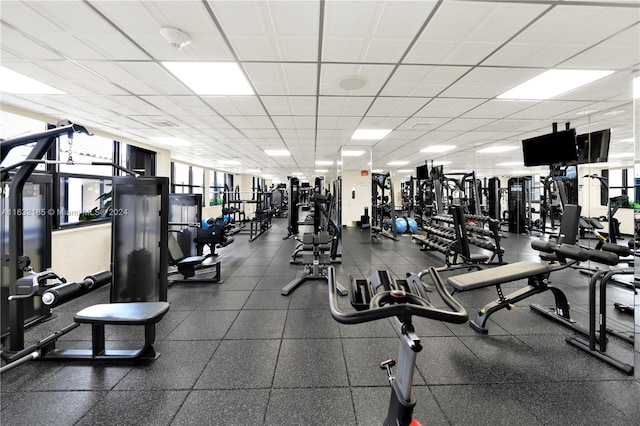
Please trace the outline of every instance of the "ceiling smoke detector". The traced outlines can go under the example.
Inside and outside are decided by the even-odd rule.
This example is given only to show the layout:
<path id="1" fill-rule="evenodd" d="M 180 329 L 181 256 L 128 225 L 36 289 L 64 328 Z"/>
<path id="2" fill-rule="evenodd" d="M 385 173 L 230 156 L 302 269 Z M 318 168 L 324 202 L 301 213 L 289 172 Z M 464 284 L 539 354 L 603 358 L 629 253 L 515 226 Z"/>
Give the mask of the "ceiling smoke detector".
<path id="1" fill-rule="evenodd" d="M 185 33 L 178 29 L 166 27 L 160 29 L 160 33 L 169 43 L 173 47 L 178 50 L 182 49 L 185 46 L 190 44 L 191 40 L 188 34 Z"/>

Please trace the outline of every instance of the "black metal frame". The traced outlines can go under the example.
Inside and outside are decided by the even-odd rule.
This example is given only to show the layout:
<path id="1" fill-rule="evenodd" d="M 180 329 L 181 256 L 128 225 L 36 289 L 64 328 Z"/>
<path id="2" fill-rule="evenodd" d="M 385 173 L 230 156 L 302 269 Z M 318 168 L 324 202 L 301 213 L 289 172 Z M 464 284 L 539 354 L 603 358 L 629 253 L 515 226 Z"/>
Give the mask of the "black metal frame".
<path id="1" fill-rule="evenodd" d="M 390 402 L 384 426 L 408 426 L 413 424 L 413 410 L 416 404 L 411 394 L 416 357 L 423 347 L 412 325 L 412 316 L 418 316 L 446 322 L 461 324 L 468 320 L 467 311 L 449 294 L 433 267 L 431 272 L 437 292 L 451 311 L 434 307 L 428 300 L 426 290 L 417 275 L 411 273 L 405 280 L 393 280 L 388 271 L 379 271 L 365 280 L 351 278 L 351 305 L 356 309 L 356 313 L 344 313 L 339 309 L 338 292 L 336 285 L 334 267 L 328 267 L 329 299 L 331 315 L 337 321 L 344 324 L 357 324 L 385 318 L 394 317 L 394 324 L 397 328 L 402 342 L 400 346 L 398 376 L 394 376 L 391 369 L 395 364 L 395 360 L 387 360 L 379 365 L 388 373 L 391 390 Z"/>
<path id="2" fill-rule="evenodd" d="M 0 142 L 1 161 L 5 159 L 9 152 L 14 148 L 35 142 L 35 145 L 25 160 L 7 168 L 1 169 L 0 182 L 8 179 L 10 170 L 17 169 L 11 180 L 9 192 L 9 208 L 11 212 L 22 211 L 24 206 L 22 194 L 24 186 L 40 162 L 54 144 L 59 136 L 66 134 L 70 137 L 77 132 L 89 133 L 84 127 L 73 124 L 65 124 L 47 131 Z M 9 252 L 7 257 L 2 253 L 3 260 L 9 267 L 9 291 L 10 295 L 16 294 L 16 282 L 23 277 L 23 273 L 29 266 L 29 260 L 24 254 L 24 221 L 22 215 L 11 214 L 9 218 Z M 9 348 L 19 348 L 24 346 L 24 323 L 15 324 L 9 335 Z M 22 317 L 21 313 L 22 306 L 14 303 L 8 306 L 10 318 Z"/>

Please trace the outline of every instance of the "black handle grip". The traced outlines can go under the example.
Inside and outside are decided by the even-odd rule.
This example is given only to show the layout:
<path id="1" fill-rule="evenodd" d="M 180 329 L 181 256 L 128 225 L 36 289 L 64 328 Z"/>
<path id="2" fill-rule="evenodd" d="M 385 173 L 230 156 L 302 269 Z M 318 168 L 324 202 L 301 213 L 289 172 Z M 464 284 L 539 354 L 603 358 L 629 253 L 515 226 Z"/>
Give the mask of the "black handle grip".
<path id="1" fill-rule="evenodd" d="M 42 303 L 50 307 L 53 307 L 62 304 L 96 289 L 110 283 L 112 276 L 111 272 L 104 270 L 88 276 L 83 281 L 77 282 L 63 283 L 46 290 L 42 295 Z"/>
<path id="2" fill-rule="evenodd" d="M 344 324 L 354 324 L 367 322 L 390 317 L 403 317 L 413 315 L 453 323 L 463 324 L 468 320 L 468 315 L 465 309 L 449 294 L 434 268 L 430 268 L 436 276 L 434 283 L 437 290 L 443 300 L 453 311 L 448 311 L 434 307 L 427 301 L 415 295 L 411 295 L 407 299 L 410 303 L 394 303 L 384 304 L 395 297 L 388 291 L 381 292 L 372 298 L 370 309 L 349 313 L 342 312 L 338 307 L 339 303 L 335 277 L 335 269 L 330 265 L 327 270 L 329 289 L 329 300 L 331 315 L 337 321 Z"/>

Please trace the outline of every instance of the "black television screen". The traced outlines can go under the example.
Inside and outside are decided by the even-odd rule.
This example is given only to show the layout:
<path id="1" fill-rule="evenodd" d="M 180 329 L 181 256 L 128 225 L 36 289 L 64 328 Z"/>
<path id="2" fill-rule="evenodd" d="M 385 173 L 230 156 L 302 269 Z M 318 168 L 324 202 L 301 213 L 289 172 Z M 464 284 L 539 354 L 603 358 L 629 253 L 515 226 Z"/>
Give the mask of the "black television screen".
<path id="1" fill-rule="evenodd" d="M 575 164 L 578 159 L 578 153 L 576 143 L 576 134 L 575 129 L 570 129 L 540 136 L 528 139 L 522 141 L 524 164 L 526 166 L 558 165 Z"/>
<path id="2" fill-rule="evenodd" d="M 310 183 L 308 182 L 301 182 L 301 188 L 308 188 L 310 187 Z"/>
<path id="3" fill-rule="evenodd" d="M 428 170 L 427 165 L 423 165 L 416 168 L 416 176 L 417 180 L 427 180 L 428 178 Z"/>
<path id="4" fill-rule="evenodd" d="M 609 128 L 604 130 L 578 135 L 576 138 L 579 155 L 578 160 L 578 164 L 584 164 L 604 162 L 608 161 L 609 146 L 611 131 Z"/>

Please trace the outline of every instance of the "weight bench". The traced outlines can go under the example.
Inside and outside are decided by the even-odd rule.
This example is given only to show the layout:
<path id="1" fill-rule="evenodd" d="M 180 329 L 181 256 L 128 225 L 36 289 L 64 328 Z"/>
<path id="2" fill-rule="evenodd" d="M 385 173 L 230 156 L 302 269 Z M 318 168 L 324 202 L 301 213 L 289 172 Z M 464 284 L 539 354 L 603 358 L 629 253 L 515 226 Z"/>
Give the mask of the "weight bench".
<path id="1" fill-rule="evenodd" d="M 92 350 L 82 349 L 56 349 L 44 347 L 42 358 L 47 359 L 105 360 L 152 360 L 160 356 L 154 350 L 153 345 L 155 338 L 155 326 L 169 310 L 169 302 L 132 302 L 130 303 L 121 303 L 99 304 L 87 307 L 78 312 L 74 316 L 74 322 L 71 326 L 75 328 L 81 324 L 91 324 L 92 330 Z M 145 339 L 142 347 L 133 349 L 105 349 L 105 325 L 143 325 L 145 329 Z"/>
<path id="2" fill-rule="evenodd" d="M 447 283 L 458 292 L 468 291 L 491 286 L 495 286 L 499 298 L 482 307 L 478 312 L 474 320 L 469 322 L 471 328 L 484 334 L 489 333 L 486 324 L 490 316 L 495 312 L 504 308 L 511 309 L 516 302 L 548 290 L 552 292 L 555 300 L 554 314 L 545 309 L 532 306 L 533 309 L 555 321 L 572 328 L 568 302 L 566 296 L 560 289 L 549 284 L 548 278 L 551 273 L 568 267 L 579 262 L 590 259 L 595 260 L 600 255 L 573 245 L 565 244 L 556 244 L 548 241 L 534 240 L 531 245 L 534 249 L 548 253 L 554 253 L 559 262 L 554 264 L 545 264 L 528 261 L 523 261 L 453 276 L 447 278 Z M 528 282 L 526 286 L 508 295 L 504 295 L 501 288 L 502 284 L 527 278 Z"/>
<path id="3" fill-rule="evenodd" d="M 220 261 L 211 264 L 203 265 L 203 262 L 208 258 L 205 256 L 185 256 L 175 236 L 170 231 L 168 238 L 168 251 L 171 263 L 176 266 L 178 271 L 185 279 L 178 279 L 170 280 L 169 284 L 179 283 L 198 282 L 220 283 L 221 281 Z M 199 268 L 209 267 L 210 266 L 215 267 L 215 273 L 213 277 L 209 278 L 193 278 L 196 274 L 196 269 Z"/>

